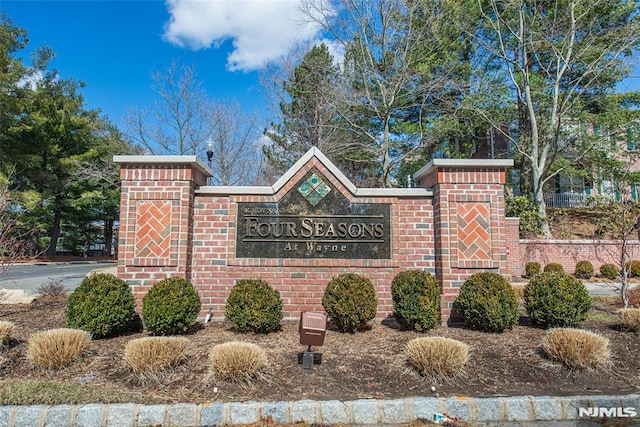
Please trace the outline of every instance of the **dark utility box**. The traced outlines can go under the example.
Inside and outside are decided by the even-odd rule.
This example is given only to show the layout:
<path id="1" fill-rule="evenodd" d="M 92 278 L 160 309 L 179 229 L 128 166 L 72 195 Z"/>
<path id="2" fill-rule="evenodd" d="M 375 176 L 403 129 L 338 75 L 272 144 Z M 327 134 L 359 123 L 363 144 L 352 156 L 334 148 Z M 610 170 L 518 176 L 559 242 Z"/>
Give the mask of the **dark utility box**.
<path id="1" fill-rule="evenodd" d="M 299 326 L 300 344 L 311 346 L 322 346 L 327 326 L 327 316 L 325 313 L 309 312 L 302 312 L 301 314 Z"/>

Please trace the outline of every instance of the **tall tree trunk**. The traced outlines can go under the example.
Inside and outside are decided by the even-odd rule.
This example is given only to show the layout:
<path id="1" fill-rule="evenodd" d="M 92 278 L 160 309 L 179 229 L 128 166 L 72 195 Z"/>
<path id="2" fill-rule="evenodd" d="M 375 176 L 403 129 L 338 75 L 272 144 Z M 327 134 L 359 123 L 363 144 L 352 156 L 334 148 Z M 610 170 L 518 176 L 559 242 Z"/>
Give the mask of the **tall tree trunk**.
<path id="1" fill-rule="evenodd" d="M 112 249 L 112 245 L 114 222 L 115 222 L 113 218 L 109 218 L 104 221 L 104 243 L 103 256 L 110 256 Z"/>
<path id="2" fill-rule="evenodd" d="M 51 231 L 50 236 L 50 242 L 49 246 L 46 251 L 46 256 L 52 256 L 56 255 L 57 244 L 60 236 L 61 230 L 62 203 L 62 195 L 55 195 L 54 212 L 54 217 Z"/>
<path id="3" fill-rule="evenodd" d="M 535 167 L 532 167 L 532 179 L 533 183 L 534 199 L 536 210 L 541 220 L 541 231 L 544 237 L 551 238 L 552 236 L 549 225 L 548 220 L 546 213 L 546 206 L 544 200 L 543 186 L 541 173 L 539 169 Z"/>

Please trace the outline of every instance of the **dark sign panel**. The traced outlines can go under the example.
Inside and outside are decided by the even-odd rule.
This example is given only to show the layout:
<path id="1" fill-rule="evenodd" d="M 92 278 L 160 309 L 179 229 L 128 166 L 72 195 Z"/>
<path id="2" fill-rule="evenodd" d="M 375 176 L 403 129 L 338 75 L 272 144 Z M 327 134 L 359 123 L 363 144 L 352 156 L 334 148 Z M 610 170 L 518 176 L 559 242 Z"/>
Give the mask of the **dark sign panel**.
<path id="1" fill-rule="evenodd" d="M 305 178 L 277 203 L 238 203 L 236 258 L 333 258 L 356 259 L 389 259 L 391 255 L 390 204 L 352 204 L 341 194 L 317 170 L 312 170 Z"/>

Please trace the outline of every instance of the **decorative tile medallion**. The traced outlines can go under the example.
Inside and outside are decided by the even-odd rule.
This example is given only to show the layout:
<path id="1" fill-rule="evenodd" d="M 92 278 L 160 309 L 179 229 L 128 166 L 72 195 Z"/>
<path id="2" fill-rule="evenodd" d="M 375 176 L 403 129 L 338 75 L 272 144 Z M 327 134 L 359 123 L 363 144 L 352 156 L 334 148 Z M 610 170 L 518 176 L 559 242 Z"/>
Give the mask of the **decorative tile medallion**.
<path id="1" fill-rule="evenodd" d="M 319 177 L 314 173 L 305 181 L 298 187 L 298 191 L 315 207 L 332 189 Z"/>

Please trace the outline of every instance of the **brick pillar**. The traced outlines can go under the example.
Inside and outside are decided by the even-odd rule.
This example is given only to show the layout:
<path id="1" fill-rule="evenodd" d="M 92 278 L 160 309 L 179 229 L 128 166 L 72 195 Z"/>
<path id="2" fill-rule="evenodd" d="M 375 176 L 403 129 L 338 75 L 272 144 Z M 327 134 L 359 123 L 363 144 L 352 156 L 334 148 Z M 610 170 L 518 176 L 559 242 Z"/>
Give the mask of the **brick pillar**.
<path id="1" fill-rule="evenodd" d="M 190 280 L 191 248 L 194 201 L 194 192 L 197 187 L 206 184 L 210 171 L 193 156 L 114 156 L 114 162 L 121 164 L 121 187 L 120 220 L 118 250 L 118 276 L 129 282 L 139 307 L 142 299 L 152 284 L 167 277 L 182 277 Z"/>
<path id="2" fill-rule="evenodd" d="M 415 174 L 414 178 L 420 187 L 433 189 L 434 195 L 435 247 L 436 261 L 436 276 L 441 286 L 442 305 L 441 310 L 443 322 L 457 322 L 461 319 L 456 316 L 453 305 L 461 286 L 466 279 L 473 274 L 485 271 L 506 274 L 506 236 L 504 194 L 505 174 L 506 168 L 513 166 L 513 160 L 483 160 L 435 159 Z"/>

